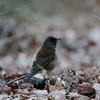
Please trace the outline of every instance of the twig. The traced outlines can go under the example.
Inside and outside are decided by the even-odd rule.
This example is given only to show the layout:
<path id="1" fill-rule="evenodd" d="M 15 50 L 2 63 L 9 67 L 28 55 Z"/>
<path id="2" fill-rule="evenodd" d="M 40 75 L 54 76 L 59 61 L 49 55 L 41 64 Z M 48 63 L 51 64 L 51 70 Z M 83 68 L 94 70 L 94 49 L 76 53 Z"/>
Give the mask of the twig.
<path id="1" fill-rule="evenodd" d="M 28 76 L 29 75 L 24 75 L 26 76 L 23 76 L 19 78 L 14 79 L 4 84 L 9 84 L 19 80 L 24 78 Z"/>
<path id="2" fill-rule="evenodd" d="M 92 16 L 100 20 L 100 17 L 98 16 L 94 15 Z"/>
<path id="3" fill-rule="evenodd" d="M 21 69 L 25 69 L 21 63 L 21 60 L 20 62 L 19 57 L 15 50 L 12 48 L 11 49 L 14 53 L 17 58 L 19 63 L 21 64 L 19 65 L 23 68 Z"/>
<path id="4" fill-rule="evenodd" d="M 31 55 L 29 62 L 27 66 L 29 66 L 30 63 L 34 53 L 36 50 L 36 46 L 37 48 L 36 44 L 32 53 L 32 57 Z M 37 40 L 34 36 L 36 43 L 37 45 Z"/>
<path id="5" fill-rule="evenodd" d="M 69 71 L 79 56 L 81 54 L 79 53 L 72 63 L 70 67 L 69 66 Z M 68 69 L 66 69 L 60 77 L 63 77 L 61 76 L 66 74 L 67 71 L 68 73 Z"/>

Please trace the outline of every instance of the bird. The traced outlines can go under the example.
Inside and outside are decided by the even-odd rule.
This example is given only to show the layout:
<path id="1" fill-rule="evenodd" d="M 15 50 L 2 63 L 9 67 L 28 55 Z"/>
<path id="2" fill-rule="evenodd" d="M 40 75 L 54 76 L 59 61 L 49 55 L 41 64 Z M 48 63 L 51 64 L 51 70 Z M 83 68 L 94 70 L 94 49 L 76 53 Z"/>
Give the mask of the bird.
<path id="1" fill-rule="evenodd" d="M 46 70 L 46 72 L 51 72 L 55 67 L 57 63 L 58 59 L 57 52 L 56 54 L 56 49 L 57 41 L 61 40 L 63 38 L 56 38 L 52 36 L 48 36 L 50 37 L 47 37 L 43 44 L 41 48 L 38 52 L 36 56 L 36 60 L 34 61 L 31 69 L 29 74 L 24 80 L 24 82 L 27 82 L 25 83 L 29 82 L 30 79 L 36 74 L 42 71 L 42 70 Z"/>

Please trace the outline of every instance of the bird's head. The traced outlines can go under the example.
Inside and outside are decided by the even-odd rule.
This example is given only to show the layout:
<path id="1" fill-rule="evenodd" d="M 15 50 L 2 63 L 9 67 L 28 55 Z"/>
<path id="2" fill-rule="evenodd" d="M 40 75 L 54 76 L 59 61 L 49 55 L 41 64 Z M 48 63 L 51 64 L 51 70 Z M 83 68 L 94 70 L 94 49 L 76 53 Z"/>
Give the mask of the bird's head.
<path id="1" fill-rule="evenodd" d="M 44 42 L 44 46 L 55 48 L 57 43 L 57 41 L 61 40 L 61 38 L 56 38 L 52 36 L 49 36 Z"/>

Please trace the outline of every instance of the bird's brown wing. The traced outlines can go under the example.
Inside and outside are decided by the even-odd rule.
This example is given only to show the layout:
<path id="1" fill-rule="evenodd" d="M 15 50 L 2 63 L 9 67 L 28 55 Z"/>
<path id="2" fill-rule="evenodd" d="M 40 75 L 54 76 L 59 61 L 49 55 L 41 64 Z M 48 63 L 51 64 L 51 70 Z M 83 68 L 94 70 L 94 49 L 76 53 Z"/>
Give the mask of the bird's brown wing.
<path id="1" fill-rule="evenodd" d="M 37 58 L 36 61 L 33 62 L 33 66 L 32 67 L 29 75 L 24 81 L 24 82 L 28 82 L 32 76 L 39 72 L 40 70 L 45 69 L 46 69 L 46 65 L 47 66 L 56 58 L 56 54 L 54 52 L 54 54 L 50 59 L 48 56 L 48 59 Z M 40 67 L 36 65 L 39 64 L 40 66 Z M 48 71 L 48 70 L 47 69 L 47 71 Z"/>
<path id="2" fill-rule="evenodd" d="M 40 70 L 41 68 L 42 70 L 42 66 L 45 70 L 47 65 L 48 67 L 49 62 L 50 63 L 56 58 L 56 54 L 54 52 L 53 56 L 48 57 L 44 58 L 39 57 L 41 58 L 36 58 L 38 59 L 34 62 L 32 67 L 34 68 L 34 66 L 37 66 L 38 69 L 39 67 L 35 64 L 37 63 L 41 66 Z"/>

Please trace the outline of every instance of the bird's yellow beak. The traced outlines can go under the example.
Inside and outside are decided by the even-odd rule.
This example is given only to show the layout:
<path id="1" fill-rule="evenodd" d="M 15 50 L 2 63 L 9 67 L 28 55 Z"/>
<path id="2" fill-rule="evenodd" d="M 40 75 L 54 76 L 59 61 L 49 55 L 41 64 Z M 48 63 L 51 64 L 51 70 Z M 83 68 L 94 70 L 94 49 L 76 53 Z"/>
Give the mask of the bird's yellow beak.
<path id="1" fill-rule="evenodd" d="M 62 39 L 63 38 L 57 38 L 56 41 L 58 41 Z"/>

